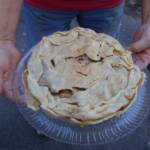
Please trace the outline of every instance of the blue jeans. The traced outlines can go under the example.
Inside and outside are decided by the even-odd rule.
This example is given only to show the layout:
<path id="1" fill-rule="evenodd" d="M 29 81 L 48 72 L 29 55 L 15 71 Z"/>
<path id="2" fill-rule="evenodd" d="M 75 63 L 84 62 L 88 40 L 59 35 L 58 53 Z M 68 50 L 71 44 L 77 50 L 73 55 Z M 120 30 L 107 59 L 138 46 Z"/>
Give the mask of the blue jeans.
<path id="1" fill-rule="evenodd" d="M 62 31 L 69 30 L 70 28 L 70 24 L 73 18 L 77 18 L 78 23 L 81 27 L 90 28 L 98 32 L 106 33 L 115 37 L 117 36 L 120 27 L 120 23 L 123 12 L 124 4 L 122 4 L 116 7 L 107 9 L 103 9 L 86 11 L 59 11 L 61 10 L 55 11 L 41 9 L 31 6 L 27 4 L 24 4 L 23 9 L 23 15 L 25 26 L 25 30 L 27 34 L 27 49 L 29 49 L 40 41 L 43 36 L 49 35 L 57 31 Z"/>

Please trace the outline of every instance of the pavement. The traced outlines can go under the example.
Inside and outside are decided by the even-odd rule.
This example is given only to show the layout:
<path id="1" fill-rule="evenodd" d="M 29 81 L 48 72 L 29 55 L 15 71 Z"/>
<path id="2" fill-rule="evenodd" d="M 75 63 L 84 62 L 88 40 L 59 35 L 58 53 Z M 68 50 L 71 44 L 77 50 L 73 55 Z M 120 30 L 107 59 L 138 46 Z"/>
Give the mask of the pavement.
<path id="1" fill-rule="evenodd" d="M 76 146 L 67 144 L 63 144 L 55 141 L 44 136 L 40 135 L 38 135 L 36 131 L 28 124 L 19 112 L 16 105 L 12 103 L 7 99 L 3 97 L 0 97 L 0 150 L 78 150 L 76 149 L 85 150 L 83 149 L 90 150 L 150 150 L 150 116 L 147 117 L 147 118 L 139 128 L 135 131 L 129 135 L 122 139 L 114 143 L 106 144 L 107 145 L 93 146 Z M 126 12 L 123 18 L 120 35 L 119 39 L 122 44 L 127 47 L 130 42 L 131 42 L 132 36 L 134 32 L 138 27 L 140 24 L 140 18 L 135 15 L 131 15 L 127 9 Z M 21 50 L 19 51 L 24 51 L 26 48 L 25 42 L 26 38 L 26 34 L 24 31 L 22 18 L 21 18 L 17 33 L 17 47 Z M 73 26 L 77 24 L 74 20 L 73 23 L 72 21 Z"/>

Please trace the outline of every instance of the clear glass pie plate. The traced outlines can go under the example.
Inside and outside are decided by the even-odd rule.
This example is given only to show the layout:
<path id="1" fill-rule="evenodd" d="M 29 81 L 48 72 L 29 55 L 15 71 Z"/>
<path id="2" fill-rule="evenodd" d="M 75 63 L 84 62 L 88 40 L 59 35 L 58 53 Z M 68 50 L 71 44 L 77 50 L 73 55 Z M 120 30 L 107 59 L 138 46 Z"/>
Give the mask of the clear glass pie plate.
<path id="1" fill-rule="evenodd" d="M 26 102 L 28 98 L 25 92 L 25 88 L 22 81 L 22 74 L 30 57 L 32 53 L 32 48 L 22 59 L 20 62 L 16 71 L 14 83 L 14 88 L 16 96 L 18 100 L 19 101 L 23 103 L 17 105 L 21 113 L 24 117 L 29 123 L 29 124 L 39 132 L 45 135 L 50 138 L 54 139 L 58 141 L 71 144 L 86 145 L 92 145 L 103 144 L 115 141 L 129 134 L 134 131 L 137 127 L 141 125 L 141 124 L 147 116 L 149 112 L 150 108 L 150 88 L 149 75 L 148 71 L 145 71 L 147 75 L 147 77 L 146 81 L 140 90 L 139 90 L 137 98 L 133 105 L 130 107 L 128 111 L 123 114 L 119 117 L 116 117 L 95 125 L 90 125 L 82 127 L 82 126 L 64 121 L 60 119 L 48 116 L 43 112 L 42 111 L 38 111 L 36 112 L 30 109 L 26 106 Z"/>

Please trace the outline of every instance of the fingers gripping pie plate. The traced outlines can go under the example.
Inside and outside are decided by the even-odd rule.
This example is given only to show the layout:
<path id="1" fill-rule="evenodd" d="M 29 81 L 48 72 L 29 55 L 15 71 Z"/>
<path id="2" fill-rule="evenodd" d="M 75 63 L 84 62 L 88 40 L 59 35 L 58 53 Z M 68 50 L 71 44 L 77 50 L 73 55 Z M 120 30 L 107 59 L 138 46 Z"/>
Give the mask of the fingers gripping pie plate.
<path id="1" fill-rule="evenodd" d="M 80 27 L 64 32 L 57 32 L 50 36 L 44 37 L 33 50 L 32 55 L 29 60 L 27 67 L 23 74 L 23 79 L 29 98 L 27 102 L 28 107 L 36 111 L 41 109 L 51 116 L 55 116 L 59 118 L 83 125 L 96 124 L 125 112 L 133 103 L 135 101 L 138 89 L 142 86 L 146 75 L 133 63 L 130 51 L 125 51 L 118 41 L 106 34 L 99 34 L 89 29 L 79 28 Z"/>

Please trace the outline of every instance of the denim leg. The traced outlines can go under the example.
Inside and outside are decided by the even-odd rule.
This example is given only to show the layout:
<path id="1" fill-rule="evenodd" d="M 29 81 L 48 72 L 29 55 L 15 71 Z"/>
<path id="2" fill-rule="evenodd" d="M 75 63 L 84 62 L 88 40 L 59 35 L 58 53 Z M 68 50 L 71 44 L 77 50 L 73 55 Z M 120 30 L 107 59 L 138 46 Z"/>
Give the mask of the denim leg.
<path id="1" fill-rule="evenodd" d="M 57 31 L 62 31 L 69 30 L 70 28 L 70 24 L 72 19 L 76 16 L 76 12 L 56 11 L 49 11 L 33 7 L 27 4 L 24 4 L 23 9 L 23 17 L 25 26 L 25 30 L 27 34 L 27 48 L 29 49 L 40 41 L 43 36 L 46 36 L 51 34 Z"/>
<path id="2" fill-rule="evenodd" d="M 105 33 L 111 35 L 115 37 L 117 37 L 118 31 L 119 33 L 120 26 L 121 16 L 122 18 L 124 8 L 124 4 L 122 4 L 118 6 L 113 8 L 104 9 L 96 10 L 84 11 L 80 12 L 77 18 L 80 26 L 87 28 L 90 28 L 94 30 L 99 33 Z"/>

